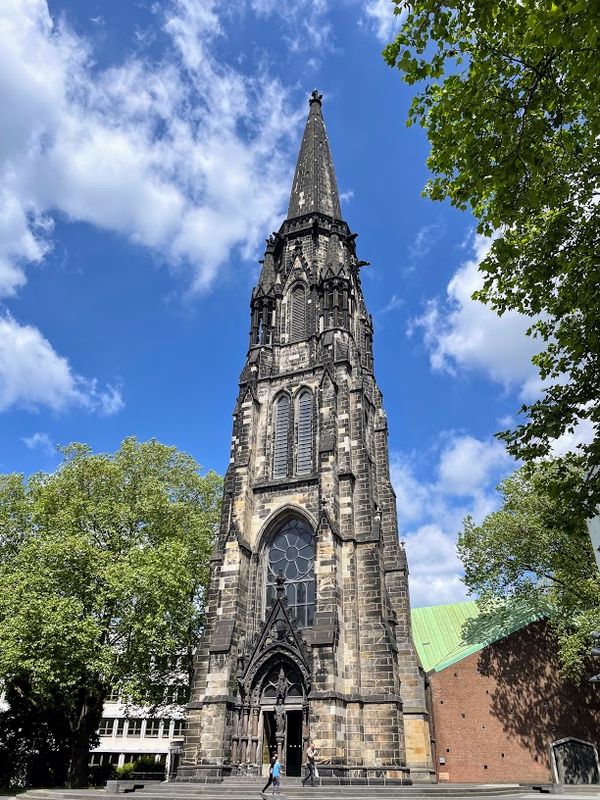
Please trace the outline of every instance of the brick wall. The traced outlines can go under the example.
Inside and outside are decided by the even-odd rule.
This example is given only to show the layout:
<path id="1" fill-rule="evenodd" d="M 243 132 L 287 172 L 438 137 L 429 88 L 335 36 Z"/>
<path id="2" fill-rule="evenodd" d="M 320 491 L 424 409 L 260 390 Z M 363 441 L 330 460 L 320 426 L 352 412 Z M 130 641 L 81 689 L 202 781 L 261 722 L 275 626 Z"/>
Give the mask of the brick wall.
<path id="1" fill-rule="evenodd" d="M 556 658 L 556 645 L 545 622 L 536 622 L 437 673 L 430 674 L 439 779 L 454 782 L 551 782 L 549 746 L 552 741 L 571 736 L 598 743 L 600 728 L 600 690 L 584 677 L 581 683 L 561 679 Z M 440 758 L 445 759 L 445 764 L 439 764 Z"/>

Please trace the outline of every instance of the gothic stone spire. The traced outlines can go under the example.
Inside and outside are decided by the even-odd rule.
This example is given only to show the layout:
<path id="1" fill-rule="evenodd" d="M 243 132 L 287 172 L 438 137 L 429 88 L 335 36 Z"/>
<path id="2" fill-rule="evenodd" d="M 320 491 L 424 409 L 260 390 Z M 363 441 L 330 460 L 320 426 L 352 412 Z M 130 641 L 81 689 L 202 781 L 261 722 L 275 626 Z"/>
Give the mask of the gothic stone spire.
<path id="1" fill-rule="evenodd" d="M 425 681 L 411 637 L 406 557 L 398 542 L 396 502 L 390 478 L 386 419 L 372 364 L 372 324 L 362 292 L 355 239 L 341 213 L 332 161 L 321 113 L 321 96 L 314 91 L 294 180 L 288 218 L 267 241 L 261 278 L 252 296 L 250 343 L 234 413 L 230 463 L 227 469 L 218 544 L 211 560 L 205 632 L 195 658 L 195 677 L 187 715 L 186 742 L 177 777 L 202 782 L 230 774 L 262 774 L 264 737 L 283 759 L 289 775 L 300 773 L 300 763 L 284 746 L 285 739 L 302 745 L 313 737 L 320 747 L 322 775 L 345 781 L 357 767 L 365 778 L 385 776 L 391 783 L 436 776 L 432 761 Z M 284 570 L 285 585 L 275 577 Z"/>
<path id="2" fill-rule="evenodd" d="M 297 162 L 288 211 L 288 219 L 314 212 L 318 212 L 341 220 L 340 203 L 335 173 L 322 113 L 322 96 L 314 89 L 309 100 L 310 108 Z"/>

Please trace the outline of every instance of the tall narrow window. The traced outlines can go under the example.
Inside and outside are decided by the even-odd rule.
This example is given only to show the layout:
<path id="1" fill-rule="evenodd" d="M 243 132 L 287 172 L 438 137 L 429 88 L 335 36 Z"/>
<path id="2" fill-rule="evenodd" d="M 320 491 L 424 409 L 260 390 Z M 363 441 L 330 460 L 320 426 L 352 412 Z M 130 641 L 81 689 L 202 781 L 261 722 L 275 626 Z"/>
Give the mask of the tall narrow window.
<path id="1" fill-rule="evenodd" d="M 291 301 L 290 340 L 297 341 L 305 338 L 306 334 L 306 292 L 303 286 L 297 286 L 292 290 Z"/>
<path id="2" fill-rule="evenodd" d="M 290 398 L 286 395 L 281 395 L 276 402 L 275 407 L 275 431 L 274 442 L 273 477 L 286 477 L 288 469 L 288 436 L 290 405 Z"/>
<path id="3" fill-rule="evenodd" d="M 303 391 L 298 400 L 296 464 L 296 472 L 300 475 L 310 473 L 313 468 L 313 409 L 312 394 L 307 391 Z"/>

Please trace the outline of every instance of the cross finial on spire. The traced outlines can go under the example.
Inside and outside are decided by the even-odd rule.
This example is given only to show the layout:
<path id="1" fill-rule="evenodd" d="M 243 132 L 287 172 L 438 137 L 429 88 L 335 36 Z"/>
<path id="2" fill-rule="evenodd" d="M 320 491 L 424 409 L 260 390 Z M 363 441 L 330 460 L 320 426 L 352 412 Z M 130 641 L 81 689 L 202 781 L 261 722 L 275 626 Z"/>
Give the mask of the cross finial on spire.
<path id="1" fill-rule="evenodd" d="M 323 95 L 319 93 L 319 91 L 315 88 L 312 92 L 310 97 L 309 100 L 309 104 L 311 107 L 313 103 L 317 103 L 322 106 L 322 101 Z"/>

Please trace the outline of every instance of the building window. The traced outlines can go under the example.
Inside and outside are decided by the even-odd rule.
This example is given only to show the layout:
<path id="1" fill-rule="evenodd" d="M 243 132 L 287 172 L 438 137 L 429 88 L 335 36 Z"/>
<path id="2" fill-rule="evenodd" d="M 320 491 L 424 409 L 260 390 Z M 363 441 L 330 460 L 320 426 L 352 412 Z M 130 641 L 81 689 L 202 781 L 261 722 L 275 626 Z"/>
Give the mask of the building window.
<path id="1" fill-rule="evenodd" d="M 108 692 L 106 698 L 106 702 L 117 702 L 119 699 L 119 691 L 118 687 L 112 687 Z"/>
<path id="2" fill-rule="evenodd" d="M 303 522 L 295 517 L 285 522 L 275 535 L 268 550 L 266 589 L 266 598 L 267 608 L 271 606 L 276 596 L 275 588 L 277 576 L 281 573 L 285 579 L 285 586 L 288 606 L 295 615 L 300 628 L 311 627 L 313 623 L 316 591 L 314 571 L 315 548 L 312 530 Z"/>
<path id="3" fill-rule="evenodd" d="M 125 724 L 126 720 L 123 718 L 121 718 L 117 720 L 117 726 L 116 735 L 119 736 L 123 736 L 125 732 Z"/>
<path id="4" fill-rule="evenodd" d="M 161 720 L 157 718 L 149 718 L 146 722 L 146 727 L 145 734 L 147 737 L 158 738 L 160 730 Z"/>
<path id="5" fill-rule="evenodd" d="M 297 430 L 296 455 L 296 471 L 298 475 L 311 473 L 313 468 L 313 402 L 312 395 L 308 390 L 301 393 L 298 399 Z"/>
<path id="6" fill-rule="evenodd" d="M 185 725 L 185 720 L 173 720 L 173 737 L 178 737 L 183 736 Z"/>
<path id="7" fill-rule="evenodd" d="M 280 477 L 286 477 L 288 473 L 288 439 L 290 408 L 290 400 L 289 396 L 284 394 L 279 397 L 275 404 L 274 424 L 275 426 L 273 468 L 273 475 L 275 478 Z"/>
<path id="8" fill-rule="evenodd" d="M 297 341 L 306 338 L 306 292 L 304 286 L 297 286 L 292 290 L 291 299 L 290 326 L 290 341 Z"/>
<path id="9" fill-rule="evenodd" d="M 98 731 L 98 736 L 112 736 L 115 719 L 113 718 L 105 718 L 101 719 Z"/>
<path id="10" fill-rule="evenodd" d="M 127 736 L 130 737 L 141 736 L 142 728 L 142 719 L 136 718 L 138 719 L 129 719 L 128 721 Z"/>
<path id="11" fill-rule="evenodd" d="M 90 753 L 89 766 L 117 765 L 119 758 L 119 753 Z"/>

